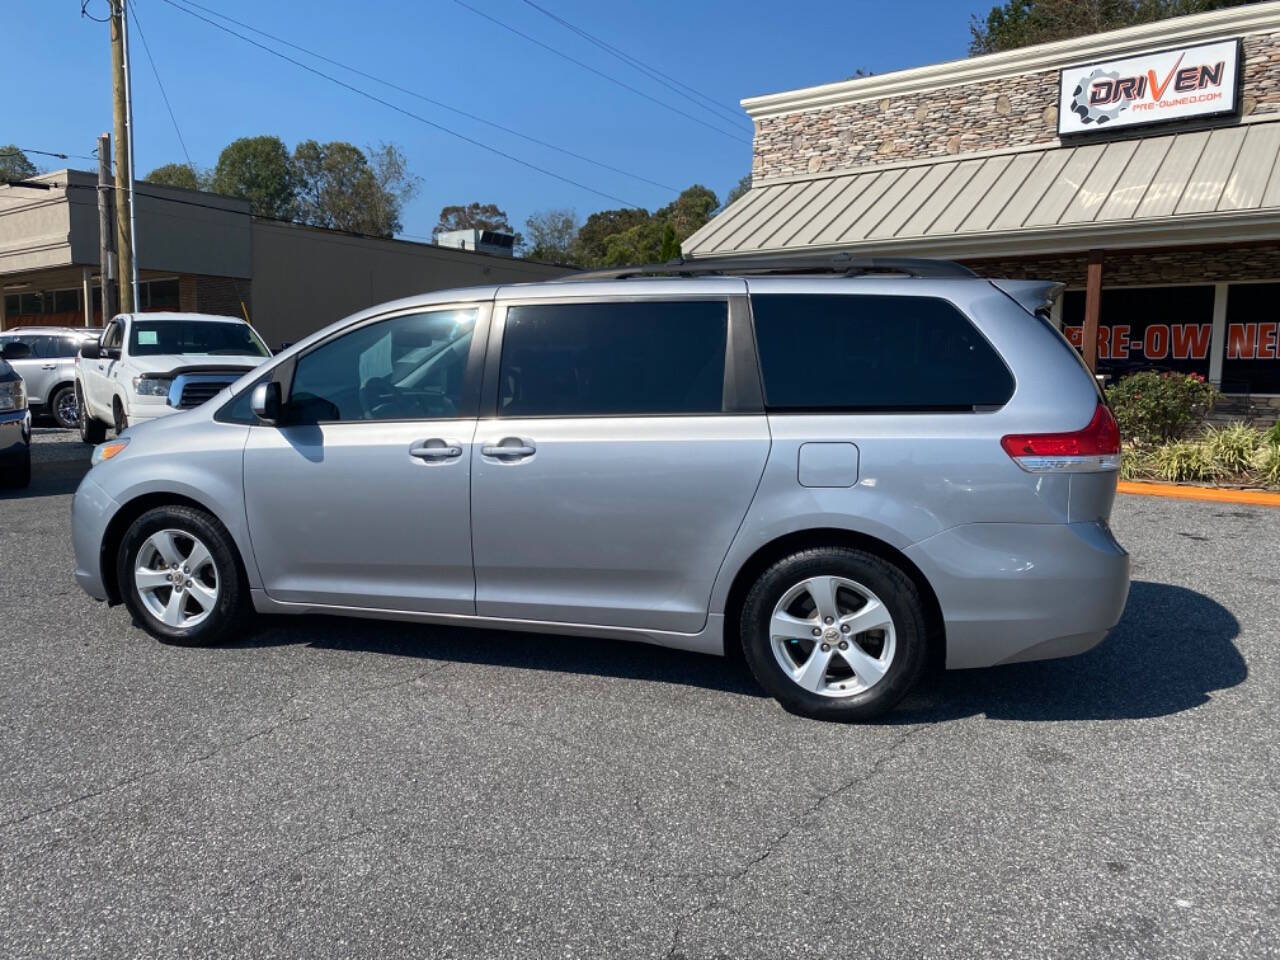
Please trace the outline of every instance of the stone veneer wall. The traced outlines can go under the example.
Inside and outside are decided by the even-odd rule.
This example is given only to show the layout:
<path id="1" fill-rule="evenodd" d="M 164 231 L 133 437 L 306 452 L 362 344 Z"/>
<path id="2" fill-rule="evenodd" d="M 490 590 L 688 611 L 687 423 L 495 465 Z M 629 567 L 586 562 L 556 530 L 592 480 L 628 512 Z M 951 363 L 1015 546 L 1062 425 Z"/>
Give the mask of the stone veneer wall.
<path id="1" fill-rule="evenodd" d="M 1280 280 L 1280 244 L 1142 251 L 1106 251 L 1103 255 L 1102 277 L 1104 287 L 1169 283 L 1199 283 L 1256 280 Z M 1060 281 L 1072 287 L 1084 287 L 1086 279 L 1087 254 L 1079 254 L 1042 257 L 971 260 L 964 262 L 981 275 L 1014 279 L 1044 279 Z"/>
<path id="2" fill-rule="evenodd" d="M 916 159 L 1034 145 L 1056 145 L 1058 72 L 1053 70 L 973 84 L 759 118 L 755 126 L 752 177 L 757 180 L 845 169 L 881 161 Z M 1243 38 L 1243 114 L 1280 113 L 1280 32 Z"/>

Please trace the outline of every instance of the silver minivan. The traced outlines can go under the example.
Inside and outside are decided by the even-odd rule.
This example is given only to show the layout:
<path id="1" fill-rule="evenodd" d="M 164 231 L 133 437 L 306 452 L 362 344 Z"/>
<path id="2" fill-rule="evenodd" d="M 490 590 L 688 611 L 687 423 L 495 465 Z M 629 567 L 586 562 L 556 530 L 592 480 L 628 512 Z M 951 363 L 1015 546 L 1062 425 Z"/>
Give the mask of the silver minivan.
<path id="1" fill-rule="evenodd" d="M 635 640 L 716 655 L 740 648 L 759 683 L 791 711 L 826 719 L 869 719 L 896 704 L 931 662 L 964 669 L 1074 654 L 1093 648 L 1119 619 L 1128 592 L 1129 558 L 1108 527 L 1119 465 L 1119 432 L 1086 366 L 1040 310 L 1061 289 L 1057 284 L 980 279 L 960 266 L 938 261 L 840 260 L 672 264 L 535 284 L 443 291 L 371 308 L 304 339 L 196 409 L 133 428 L 100 448 L 73 501 L 76 579 L 93 598 L 126 604 L 138 624 L 164 642 L 202 646 L 236 639 L 248 613 L 323 613 Z"/>

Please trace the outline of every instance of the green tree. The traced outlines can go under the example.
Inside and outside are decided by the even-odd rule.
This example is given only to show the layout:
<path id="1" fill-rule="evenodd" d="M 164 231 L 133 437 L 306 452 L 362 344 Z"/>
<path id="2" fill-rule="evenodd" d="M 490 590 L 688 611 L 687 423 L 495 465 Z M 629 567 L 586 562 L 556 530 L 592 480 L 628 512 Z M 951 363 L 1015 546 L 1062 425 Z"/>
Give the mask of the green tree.
<path id="1" fill-rule="evenodd" d="M 609 238 L 618 235 L 649 220 L 648 210 L 634 208 L 622 208 L 601 211 L 591 214 L 580 229 L 574 245 L 574 262 L 583 266 L 603 266 L 607 264 L 607 245 Z"/>
<path id="2" fill-rule="evenodd" d="M 16 145 L 0 145 L 0 181 L 24 180 L 37 174 L 38 169 Z"/>
<path id="3" fill-rule="evenodd" d="M 276 136 L 258 136 L 235 140 L 221 152 L 212 176 L 212 188 L 215 192 L 248 199 L 253 215 L 280 219 L 294 219 L 297 213 L 296 188 L 290 154 L 284 142 Z"/>
<path id="4" fill-rule="evenodd" d="M 392 237 L 401 227 L 400 215 L 403 205 L 417 190 L 417 179 L 409 174 L 404 156 L 395 146 L 386 144 L 368 154 L 350 143 L 338 141 L 323 144 L 308 139 L 297 145 L 292 156 L 292 180 L 295 190 L 296 215 L 300 221 L 314 226 L 385 237 Z"/>
<path id="5" fill-rule="evenodd" d="M 154 169 L 143 178 L 148 183 L 197 190 L 208 190 L 210 185 L 211 174 L 204 171 L 199 171 L 190 165 L 182 163 L 169 163 Z"/>
<path id="6" fill-rule="evenodd" d="M 681 246 L 676 237 L 676 231 L 674 225 L 671 221 L 667 221 L 664 226 L 657 260 L 662 263 L 666 263 L 681 256 Z"/>
<path id="7" fill-rule="evenodd" d="M 553 263 L 574 264 L 574 242 L 579 230 L 579 223 L 576 212 L 571 209 L 550 209 L 533 213 L 526 221 L 526 228 L 528 248 L 525 255 L 530 258 Z"/>
<path id="8" fill-rule="evenodd" d="M 703 185 L 693 185 L 682 192 L 673 203 L 655 212 L 654 219 L 661 221 L 669 221 L 673 224 L 678 240 L 682 241 L 708 222 L 720 205 L 715 193 Z"/>
<path id="9" fill-rule="evenodd" d="M 752 178 L 751 174 L 747 174 L 740 179 L 737 183 L 730 191 L 725 200 L 726 207 L 744 195 L 750 190 L 752 183 Z"/>
<path id="10" fill-rule="evenodd" d="M 1014 49 L 1189 14 L 1242 5 L 1254 0 L 1006 0 L 991 9 L 985 18 L 971 17 L 970 54 L 976 55 Z"/>
<path id="11" fill-rule="evenodd" d="M 442 207 L 435 233 L 466 229 L 478 229 L 515 235 L 515 245 L 520 248 L 524 241 L 523 235 L 513 229 L 509 222 L 506 212 L 493 203 L 473 202 L 465 205 L 451 205 Z"/>

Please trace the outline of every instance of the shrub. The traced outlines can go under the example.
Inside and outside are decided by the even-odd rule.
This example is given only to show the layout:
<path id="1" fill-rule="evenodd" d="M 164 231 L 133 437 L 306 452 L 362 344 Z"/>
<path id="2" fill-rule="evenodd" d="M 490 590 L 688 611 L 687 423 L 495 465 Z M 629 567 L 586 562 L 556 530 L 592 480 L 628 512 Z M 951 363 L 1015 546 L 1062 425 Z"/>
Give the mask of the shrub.
<path id="1" fill-rule="evenodd" d="M 1222 471 L 1213 460 L 1205 444 L 1187 441 L 1180 441 L 1162 445 L 1153 452 L 1150 463 L 1152 472 L 1161 479 L 1168 481 L 1210 481 L 1221 475 Z"/>
<path id="2" fill-rule="evenodd" d="M 1262 482 L 1275 485 L 1280 485 L 1280 442 L 1263 444 L 1258 451 L 1254 460 L 1254 465 Z"/>
<path id="3" fill-rule="evenodd" d="M 1107 399 L 1119 424 L 1122 436 L 1148 443 L 1156 443 L 1180 438 L 1193 426 L 1200 423 L 1213 407 L 1219 395 L 1217 390 L 1197 374 L 1142 372 L 1121 379 L 1107 390 Z"/>
<path id="4" fill-rule="evenodd" d="M 1131 445 L 1123 445 L 1121 452 L 1121 462 L 1119 478 L 1123 480 L 1130 480 L 1140 477 L 1147 469 L 1147 455 L 1145 450 Z"/>
<path id="5" fill-rule="evenodd" d="M 1280 419 L 1274 423 L 1264 436 L 1266 443 L 1273 445 L 1280 445 Z"/>
<path id="6" fill-rule="evenodd" d="M 1226 473 L 1239 474 L 1249 470 L 1257 452 L 1263 445 L 1263 436 L 1259 431 L 1240 422 L 1236 422 L 1225 428 L 1207 430 L 1203 441 L 1210 457 L 1216 466 Z"/>

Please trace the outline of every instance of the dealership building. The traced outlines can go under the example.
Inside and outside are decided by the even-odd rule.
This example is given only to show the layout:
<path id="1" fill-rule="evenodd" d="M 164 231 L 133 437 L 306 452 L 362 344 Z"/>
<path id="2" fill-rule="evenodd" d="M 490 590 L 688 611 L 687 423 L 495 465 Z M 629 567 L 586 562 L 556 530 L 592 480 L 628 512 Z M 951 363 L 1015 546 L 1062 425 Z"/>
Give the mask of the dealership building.
<path id="1" fill-rule="evenodd" d="M 251 216 L 247 200 L 141 182 L 137 183 L 135 208 L 140 309 L 193 311 L 249 317 L 271 346 L 293 341 L 357 310 L 396 298 L 449 287 L 534 281 L 564 275 L 566 268 L 511 257 L 509 248 L 496 254 L 352 234 Z M 0 188 L 0 329 L 33 324 L 96 326 L 102 324 L 97 175 L 64 169 Z"/>
<path id="2" fill-rule="evenodd" d="M 1236 408 L 1266 416 L 1280 401 L 1280 3 L 1267 2 L 1015 50 L 743 100 L 755 126 L 751 190 L 683 244 L 688 257 L 837 252 L 858 256 L 929 256 L 959 260 L 983 275 L 1060 280 L 1068 289 L 1053 307 L 1054 317 L 1100 372 L 1114 376 L 1138 369 L 1182 370 L 1201 374 L 1235 397 Z"/>

